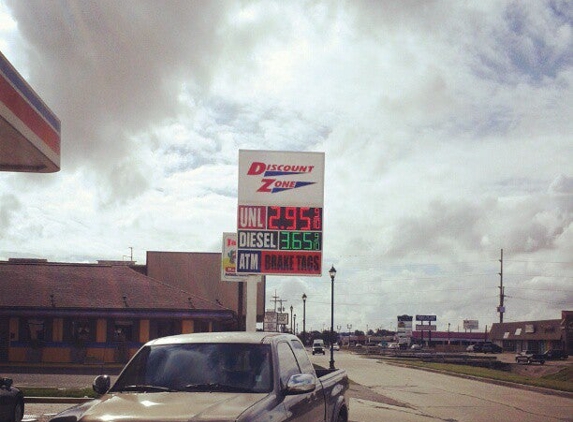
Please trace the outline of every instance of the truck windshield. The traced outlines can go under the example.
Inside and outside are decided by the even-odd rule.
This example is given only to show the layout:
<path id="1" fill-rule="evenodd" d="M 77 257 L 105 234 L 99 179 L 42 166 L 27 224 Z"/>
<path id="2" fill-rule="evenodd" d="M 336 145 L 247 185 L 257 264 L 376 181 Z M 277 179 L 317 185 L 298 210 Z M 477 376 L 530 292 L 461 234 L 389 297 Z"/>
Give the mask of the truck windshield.
<path id="1" fill-rule="evenodd" d="M 270 345 L 254 344 L 204 343 L 206 344 L 175 344 L 147 346 L 141 349 L 124 370 L 110 392 L 117 392 L 206 391 L 260 393 L 270 392 L 272 388 L 271 351 Z"/>

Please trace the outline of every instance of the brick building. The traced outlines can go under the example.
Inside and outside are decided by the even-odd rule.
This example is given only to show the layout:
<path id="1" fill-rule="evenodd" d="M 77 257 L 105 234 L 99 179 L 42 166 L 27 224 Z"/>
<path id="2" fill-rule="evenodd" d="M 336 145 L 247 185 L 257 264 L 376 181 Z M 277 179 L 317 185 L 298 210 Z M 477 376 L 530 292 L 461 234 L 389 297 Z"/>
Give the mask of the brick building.
<path id="1" fill-rule="evenodd" d="M 220 281 L 220 254 L 204 254 L 149 252 L 148 257 L 150 264 L 138 267 L 132 262 L 100 261 L 96 264 L 56 263 L 45 260 L 11 259 L 0 263 L 0 362 L 50 362 L 54 363 L 85 362 L 125 362 L 145 341 L 166 335 L 195 332 L 236 330 L 244 327 L 242 306 L 244 293 L 239 283 L 225 283 Z M 261 322 L 264 305 L 264 282 L 258 288 L 262 295 L 258 298 Z"/>
<path id="2" fill-rule="evenodd" d="M 573 311 L 562 311 L 562 319 L 498 323 L 494 323 L 488 336 L 495 343 L 503 347 L 504 351 L 512 351 L 519 352 L 523 350 L 532 350 L 538 353 L 542 353 L 550 349 L 559 349 L 568 351 L 569 354 L 573 353 Z"/>

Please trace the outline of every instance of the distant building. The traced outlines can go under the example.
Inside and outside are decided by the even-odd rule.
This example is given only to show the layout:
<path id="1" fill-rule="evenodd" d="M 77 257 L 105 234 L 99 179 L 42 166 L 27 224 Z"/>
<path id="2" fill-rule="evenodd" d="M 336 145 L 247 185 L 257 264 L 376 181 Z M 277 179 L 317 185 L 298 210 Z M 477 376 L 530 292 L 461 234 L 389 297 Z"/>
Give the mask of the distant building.
<path id="1" fill-rule="evenodd" d="M 429 344 L 433 347 L 439 345 L 443 346 L 450 345 L 460 346 L 464 348 L 472 344 L 485 341 L 487 336 L 485 332 L 481 332 L 475 331 L 471 332 L 447 331 L 431 331 L 433 332 L 416 330 L 412 332 L 412 337 L 411 339 L 412 343 L 421 344 Z"/>
<path id="2" fill-rule="evenodd" d="M 162 336 L 191 332 L 236 330 L 244 327 L 240 283 L 220 282 L 220 254 L 167 253 L 153 252 L 148 254 L 151 264 L 139 267 L 132 262 L 118 261 L 100 261 L 96 264 L 64 263 L 53 263 L 46 260 L 14 259 L 0 263 L 0 362 L 50 362 L 54 363 L 87 362 L 125 362 L 145 341 Z M 263 296 L 257 300 L 264 305 L 264 287 L 260 286 Z"/>
<path id="3" fill-rule="evenodd" d="M 504 351 L 513 351 L 532 350 L 535 352 L 542 353 L 550 349 L 560 349 L 567 350 L 569 354 L 573 352 L 573 311 L 562 311 L 562 319 L 517 322 L 501 323 L 494 323 L 488 336 L 492 341 L 503 347 Z"/>

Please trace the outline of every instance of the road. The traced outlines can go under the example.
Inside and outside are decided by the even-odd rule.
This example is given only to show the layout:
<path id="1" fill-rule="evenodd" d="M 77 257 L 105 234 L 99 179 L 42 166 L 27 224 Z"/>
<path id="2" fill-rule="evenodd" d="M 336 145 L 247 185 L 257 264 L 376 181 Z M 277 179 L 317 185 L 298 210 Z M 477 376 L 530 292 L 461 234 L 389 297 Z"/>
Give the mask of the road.
<path id="1" fill-rule="evenodd" d="M 490 383 L 386 364 L 378 360 L 355 355 L 345 352 L 334 352 L 335 367 L 346 368 L 351 380 L 367 388 L 373 396 L 361 398 L 359 394 L 351 401 L 350 418 L 352 422 L 381 421 L 402 421 L 406 422 L 459 421 L 483 422 L 504 421 L 536 422 L 543 421 L 573 421 L 573 398 L 569 398 L 512 387 L 495 385 Z M 329 353 L 324 356 L 320 355 L 312 356 L 313 362 L 325 367 L 329 366 Z"/>
<path id="2" fill-rule="evenodd" d="M 467 379 L 386 364 L 377 360 L 341 351 L 335 353 L 335 366 L 346 369 L 352 382 L 350 406 L 350 422 L 398 421 L 409 422 L 459 422 L 468 421 L 475 422 L 510 421 L 529 422 L 548 421 L 573 422 L 573 398 L 569 398 L 516 388 L 496 385 L 485 382 Z M 13 378 L 18 385 L 29 386 L 73 387 L 90 386 L 94 376 L 88 375 L 47 375 L 25 374 L 3 374 Z M 28 420 L 46 421 L 54 414 L 71 406 L 64 404 L 30 404 L 26 408 L 26 416 Z M 329 367 L 329 354 L 312 356 L 312 361 L 324 367 Z"/>

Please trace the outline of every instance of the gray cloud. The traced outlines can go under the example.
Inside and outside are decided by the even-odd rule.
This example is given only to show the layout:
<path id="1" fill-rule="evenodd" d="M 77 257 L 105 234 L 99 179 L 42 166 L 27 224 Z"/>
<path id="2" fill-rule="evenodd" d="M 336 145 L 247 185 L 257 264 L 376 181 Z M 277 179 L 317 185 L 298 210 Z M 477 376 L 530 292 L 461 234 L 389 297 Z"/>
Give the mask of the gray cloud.
<path id="1" fill-rule="evenodd" d="M 0 196 L 0 237 L 4 237 L 4 233 L 6 233 L 6 230 L 10 227 L 12 218 L 21 208 L 21 203 L 14 194 L 4 194 Z"/>
<path id="2" fill-rule="evenodd" d="M 25 42 L 23 50 L 29 54 L 30 82 L 62 120 L 63 144 L 63 159 L 68 166 L 95 162 L 101 166 L 112 165 L 130 152 L 133 146 L 129 141 L 129 135 L 147 130 L 152 122 L 158 122 L 174 113 L 178 106 L 176 98 L 185 81 L 208 87 L 210 79 L 210 63 L 217 58 L 217 37 L 214 28 L 225 14 L 227 3 L 177 1 L 170 3 L 170 7 L 161 7 L 154 1 L 123 2 L 107 1 L 100 2 L 74 1 L 53 3 L 13 1 L 8 3 Z"/>

